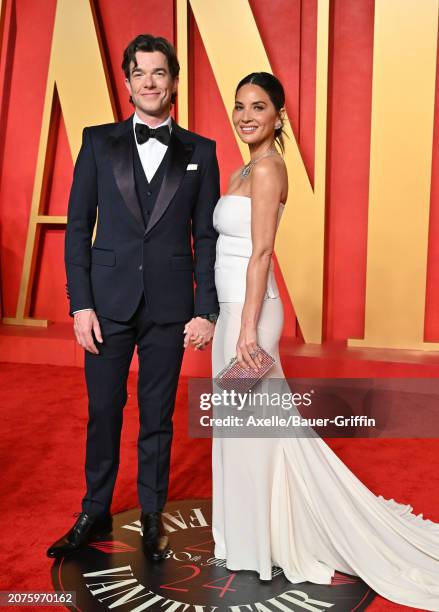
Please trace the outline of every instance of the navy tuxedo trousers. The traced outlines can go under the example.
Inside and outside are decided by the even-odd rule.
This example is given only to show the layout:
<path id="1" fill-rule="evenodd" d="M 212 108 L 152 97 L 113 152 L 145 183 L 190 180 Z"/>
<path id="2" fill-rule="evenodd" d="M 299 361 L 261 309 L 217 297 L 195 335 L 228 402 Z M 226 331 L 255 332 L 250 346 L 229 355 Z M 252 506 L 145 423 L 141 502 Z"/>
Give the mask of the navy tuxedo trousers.
<path id="1" fill-rule="evenodd" d="M 85 370 L 89 401 L 89 419 L 87 433 L 86 462 L 85 466 L 87 490 L 82 502 L 82 510 L 90 514 L 97 515 L 109 512 L 119 464 L 121 431 L 123 418 L 123 409 L 127 399 L 127 381 L 130 364 L 136 344 L 139 358 L 138 389 L 138 400 L 140 415 L 140 427 L 138 441 L 138 496 L 143 512 L 153 512 L 163 509 L 167 496 L 172 435 L 172 417 L 180 369 L 184 351 L 183 347 L 185 322 L 158 325 L 151 320 L 149 310 L 143 296 L 135 313 L 128 322 L 118 322 L 98 315 L 104 343 L 94 342 L 99 349 L 99 356 L 85 351 Z"/>

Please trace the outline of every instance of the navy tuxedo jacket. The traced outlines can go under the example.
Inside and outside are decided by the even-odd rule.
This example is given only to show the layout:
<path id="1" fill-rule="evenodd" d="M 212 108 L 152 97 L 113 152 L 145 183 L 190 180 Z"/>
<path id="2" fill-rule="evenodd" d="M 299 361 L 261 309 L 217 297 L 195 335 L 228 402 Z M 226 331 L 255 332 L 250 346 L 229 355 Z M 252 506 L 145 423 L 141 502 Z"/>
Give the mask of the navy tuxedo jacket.
<path id="1" fill-rule="evenodd" d="M 214 141 L 185 130 L 173 122 L 168 161 L 164 178 L 149 220 L 145 226 L 135 186 L 133 157 L 134 145 L 133 120 L 132 116 L 124 122 L 84 128 L 82 145 L 75 167 L 68 209 L 68 217 L 65 241 L 65 259 L 67 278 L 67 294 L 70 300 L 70 312 L 84 308 L 93 308 L 100 315 L 118 321 L 127 321 L 134 313 L 144 292 L 152 321 L 158 324 L 185 321 L 198 314 L 217 313 L 219 309 L 214 279 L 214 269 L 217 234 L 212 225 L 213 210 L 219 197 L 219 174 Z M 96 236 L 92 246 L 92 235 L 97 216 Z M 188 164 L 197 164 L 197 170 L 187 170 Z M 196 284 L 194 297 L 193 279 Z"/>

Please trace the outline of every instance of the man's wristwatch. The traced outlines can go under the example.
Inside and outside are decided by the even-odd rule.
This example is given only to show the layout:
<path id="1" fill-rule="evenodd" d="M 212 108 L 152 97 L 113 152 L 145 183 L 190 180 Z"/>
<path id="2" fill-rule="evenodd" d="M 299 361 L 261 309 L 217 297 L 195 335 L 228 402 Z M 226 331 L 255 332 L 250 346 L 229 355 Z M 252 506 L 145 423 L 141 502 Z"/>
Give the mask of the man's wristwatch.
<path id="1" fill-rule="evenodd" d="M 195 315 L 201 318 L 206 319 L 215 324 L 217 321 L 218 317 L 218 313 L 212 313 L 208 314 L 201 314 Z"/>

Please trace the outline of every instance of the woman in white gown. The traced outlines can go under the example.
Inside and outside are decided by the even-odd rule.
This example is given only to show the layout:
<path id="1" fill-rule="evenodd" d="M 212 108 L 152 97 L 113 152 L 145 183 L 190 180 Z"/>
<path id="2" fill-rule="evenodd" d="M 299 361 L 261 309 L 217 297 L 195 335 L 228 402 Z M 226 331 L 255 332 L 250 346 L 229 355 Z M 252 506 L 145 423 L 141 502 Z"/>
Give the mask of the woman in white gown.
<path id="1" fill-rule="evenodd" d="M 439 525 L 412 514 L 412 508 L 376 496 L 365 487 L 320 438 L 213 438 L 213 530 L 216 558 L 225 559 L 229 570 L 255 570 L 263 581 L 271 579 L 273 565 L 281 567 L 288 581 L 329 584 L 336 570 L 361 577 L 376 592 L 394 602 L 427 610 L 439 610 Z M 283 309 L 273 272 L 271 258 L 277 229 L 287 197 L 288 183 L 285 165 L 275 146 L 276 140 L 281 146 L 284 97 L 282 85 L 275 77 L 266 73 L 254 73 L 244 78 L 237 87 L 233 121 L 238 135 L 249 147 L 251 161 L 232 175 L 227 194 L 221 197 L 214 212 L 214 225 L 219 234 L 215 272 L 220 311 L 213 341 L 213 377 L 236 355 L 242 364 L 257 368 L 255 352 L 258 344 L 277 359 L 268 377 L 284 378 L 279 357 L 279 341 L 283 325 Z"/>

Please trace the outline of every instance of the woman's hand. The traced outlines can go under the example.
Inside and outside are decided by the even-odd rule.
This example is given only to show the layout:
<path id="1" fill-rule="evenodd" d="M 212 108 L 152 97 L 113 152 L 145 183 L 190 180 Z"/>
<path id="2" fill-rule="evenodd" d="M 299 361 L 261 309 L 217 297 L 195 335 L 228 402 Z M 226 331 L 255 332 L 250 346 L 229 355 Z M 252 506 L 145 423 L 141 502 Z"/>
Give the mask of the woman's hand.
<path id="1" fill-rule="evenodd" d="M 241 330 L 236 348 L 236 355 L 240 365 L 245 368 L 252 368 L 256 373 L 262 364 L 261 358 L 258 354 L 257 336 L 255 327 L 247 327 L 241 326 Z"/>

